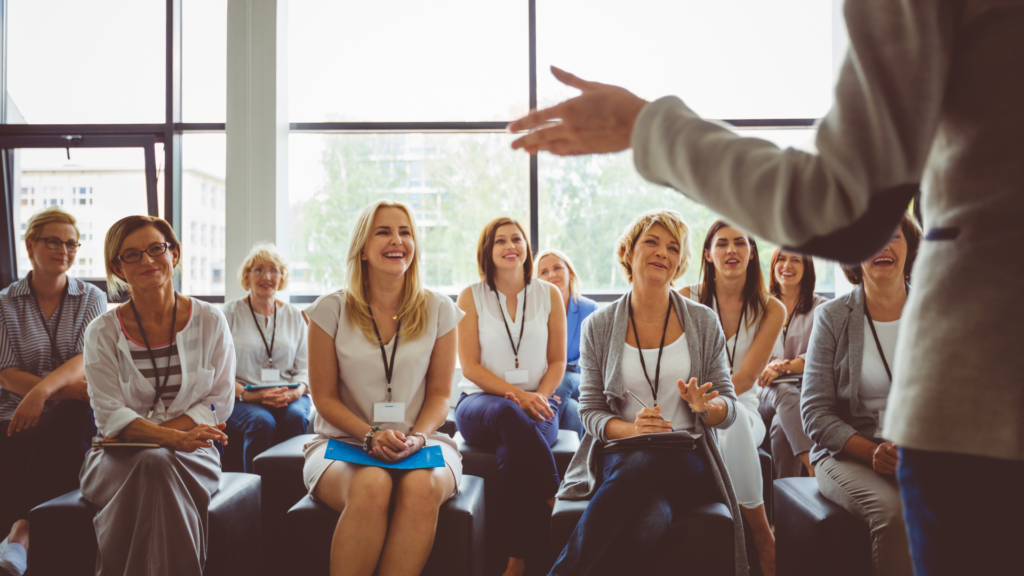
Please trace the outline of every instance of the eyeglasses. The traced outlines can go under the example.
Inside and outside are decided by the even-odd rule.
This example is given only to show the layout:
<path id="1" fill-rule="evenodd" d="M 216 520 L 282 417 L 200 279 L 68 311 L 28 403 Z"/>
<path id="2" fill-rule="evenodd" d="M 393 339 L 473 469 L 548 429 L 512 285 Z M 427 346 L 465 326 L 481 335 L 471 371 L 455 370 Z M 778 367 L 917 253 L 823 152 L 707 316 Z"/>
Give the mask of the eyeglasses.
<path id="1" fill-rule="evenodd" d="M 173 245 L 170 243 L 164 242 L 166 243 L 157 244 L 150 247 L 143 251 L 135 250 L 128 250 L 116 258 L 126 263 L 135 263 L 141 261 L 143 252 L 144 252 L 153 258 L 155 258 L 165 253 Z"/>
<path id="2" fill-rule="evenodd" d="M 45 243 L 46 248 L 56 251 L 60 249 L 63 245 L 68 253 L 75 253 L 80 248 L 81 244 L 75 241 L 67 241 L 67 242 L 55 237 L 48 237 L 46 238 L 39 238 L 38 240 Z"/>
<path id="3" fill-rule="evenodd" d="M 272 268 L 265 270 L 262 266 L 251 270 L 251 274 L 259 276 L 266 274 L 272 277 L 280 276 L 281 272 L 276 268 Z"/>

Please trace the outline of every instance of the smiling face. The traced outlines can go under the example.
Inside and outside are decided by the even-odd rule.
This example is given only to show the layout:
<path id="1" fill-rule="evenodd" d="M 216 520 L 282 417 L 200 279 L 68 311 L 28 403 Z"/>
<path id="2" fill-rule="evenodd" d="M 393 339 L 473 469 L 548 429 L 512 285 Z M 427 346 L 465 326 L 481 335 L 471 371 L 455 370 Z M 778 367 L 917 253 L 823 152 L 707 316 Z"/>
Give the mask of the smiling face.
<path id="1" fill-rule="evenodd" d="M 164 253 L 154 257 L 144 251 L 149 248 L 169 241 L 155 226 L 143 226 L 127 236 L 121 245 L 117 254 L 121 255 L 133 250 L 141 251 L 142 255 L 139 261 L 131 263 L 116 260 L 112 267 L 115 273 L 125 280 L 134 292 L 155 289 L 173 281 L 174 268 L 179 258 L 179 250 L 175 247 L 168 248 Z"/>
<path id="2" fill-rule="evenodd" d="M 44 271 L 56 275 L 66 273 L 74 263 L 76 252 L 68 252 L 65 245 L 55 250 L 48 248 L 44 239 L 58 239 L 63 243 L 78 243 L 78 235 L 74 226 L 67 223 L 51 222 L 43 226 L 36 240 L 26 241 L 27 251 L 34 270 Z"/>
<path id="3" fill-rule="evenodd" d="M 867 261 L 861 265 L 862 270 L 866 281 L 870 281 L 877 285 L 884 285 L 890 283 L 904 283 L 904 271 L 908 250 L 908 246 L 902 230 L 898 228 L 889 244 Z"/>
<path id="4" fill-rule="evenodd" d="M 523 267 L 526 257 L 526 245 L 522 232 L 516 224 L 506 224 L 499 227 L 495 233 L 494 242 L 492 250 L 492 260 L 497 270 L 509 270 Z"/>
<path id="5" fill-rule="evenodd" d="M 660 224 L 654 224 L 638 238 L 633 249 L 631 264 L 633 281 L 635 285 L 641 284 L 660 287 L 669 285 L 673 280 L 678 269 L 681 256 L 679 243 L 671 234 L 668 229 Z"/>
<path id="6" fill-rule="evenodd" d="M 728 226 L 724 226 L 717 231 L 711 241 L 710 248 L 704 251 L 705 260 L 713 264 L 717 275 L 724 278 L 744 277 L 751 257 L 750 243 L 747 236 L 735 228 Z"/>
<path id="7" fill-rule="evenodd" d="M 803 257 L 797 254 L 782 251 L 779 254 L 772 271 L 776 281 L 785 291 L 798 290 L 804 275 L 805 266 Z"/>
<path id="8" fill-rule="evenodd" d="M 559 258 L 552 254 L 545 256 L 538 261 L 538 277 L 556 286 L 560 291 L 565 300 L 570 293 L 570 285 L 571 273 L 565 263 Z"/>
<path id="9" fill-rule="evenodd" d="M 415 256 L 415 240 L 413 236 L 411 223 L 407 214 L 401 208 L 386 206 L 377 210 L 374 216 L 370 234 L 361 252 L 361 259 L 365 262 L 372 273 L 398 276 L 404 275 L 412 264 Z"/>
<path id="10" fill-rule="evenodd" d="M 248 273 L 248 279 L 250 287 L 250 293 L 254 296 L 260 298 L 273 298 L 278 290 L 281 282 L 283 278 L 283 274 L 276 264 L 268 261 L 259 261 L 254 262 Z"/>

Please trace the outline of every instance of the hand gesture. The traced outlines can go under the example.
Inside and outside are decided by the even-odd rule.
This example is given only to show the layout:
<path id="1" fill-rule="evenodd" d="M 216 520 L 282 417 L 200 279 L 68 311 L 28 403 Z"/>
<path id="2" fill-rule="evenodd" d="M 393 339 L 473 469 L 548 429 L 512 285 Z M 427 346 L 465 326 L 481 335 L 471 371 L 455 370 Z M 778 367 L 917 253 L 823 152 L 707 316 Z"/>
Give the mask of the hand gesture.
<path id="1" fill-rule="evenodd" d="M 896 445 L 889 442 L 884 442 L 878 445 L 873 455 L 872 460 L 872 466 L 875 471 L 881 474 L 888 475 L 892 475 L 896 473 L 896 467 L 898 464 L 898 453 Z"/>
<path id="2" fill-rule="evenodd" d="M 164 446 L 173 450 L 189 453 L 194 452 L 200 448 L 205 447 L 212 447 L 214 441 L 220 442 L 223 446 L 227 446 L 228 442 L 228 436 L 222 432 L 227 423 L 221 423 L 216 426 L 212 426 L 205 424 L 200 424 L 188 431 L 176 436 L 168 442 L 164 443 Z"/>
<path id="3" fill-rule="evenodd" d="M 7 435 L 11 436 L 15 433 L 27 431 L 37 425 L 44 408 L 47 398 L 38 385 L 27 393 L 18 406 L 11 420 L 7 430 Z"/>
<path id="4" fill-rule="evenodd" d="M 546 398 L 542 394 L 521 391 L 518 395 L 510 392 L 505 394 L 506 399 L 514 402 L 522 409 L 533 419 L 539 421 L 546 421 L 554 418 L 554 413 L 551 409 Z"/>
<path id="5" fill-rule="evenodd" d="M 672 431 L 671 422 L 663 419 L 662 413 L 659 406 L 654 408 L 643 408 L 635 415 L 635 426 L 637 435 L 670 432 Z"/>
<path id="6" fill-rule="evenodd" d="M 774 380 L 782 375 L 782 371 L 770 365 L 762 372 L 757 381 L 757 385 L 763 388 L 771 385 Z"/>
<path id="7" fill-rule="evenodd" d="M 622 87 L 583 80 L 552 65 L 551 70 L 556 79 L 569 86 L 580 90 L 582 94 L 550 108 L 533 112 L 509 125 L 508 129 L 512 132 L 533 131 L 513 142 L 512 149 L 523 149 L 534 155 L 542 149 L 560 156 L 618 152 L 629 148 L 635 123 L 642 109 L 648 103 Z"/>
<path id="8" fill-rule="evenodd" d="M 287 407 L 290 403 L 291 392 L 288 388 L 282 387 L 278 387 L 265 390 L 260 399 L 261 404 L 268 408 L 280 408 Z"/>
<path id="9" fill-rule="evenodd" d="M 370 454 L 376 458 L 385 462 L 394 463 L 402 460 L 414 453 L 413 447 L 420 443 L 415 441 L 416 436 L 411 438 L 396 430 L 378 430 L 374 435 L 370 443 Z"/>
<path id="10" fill-rule="evenodd" d="M 685 382 L 681 379 L 677 381 L 677 386 L 682 398 L 689 406 L 693 412 L 699 414 L 706 411 L 711 412 L 721 412 L 724 408 L 718 405 L 709 403 L 714 399 L 718 397 L 718 391 L 710 391 L 712 384 L 707 382 L 702 386 L 698 386 L 696 378 L 691 378 L 689 382 Z"/>

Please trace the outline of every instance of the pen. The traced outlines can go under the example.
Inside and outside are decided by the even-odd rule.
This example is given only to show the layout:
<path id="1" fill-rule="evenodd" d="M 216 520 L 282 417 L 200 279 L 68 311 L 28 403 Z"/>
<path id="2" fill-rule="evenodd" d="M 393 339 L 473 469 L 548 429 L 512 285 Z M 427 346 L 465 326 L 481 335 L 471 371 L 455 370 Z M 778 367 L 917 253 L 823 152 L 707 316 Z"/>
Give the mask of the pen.
<path id="1" fill-rule="evenodd" d="M 649 408 L 638 396 L 631 391 L 627 389 L 627 394 L 628 394 L 632 397 L 645 408 Z M 658 418 L 663 420 L 665 419 L 663 418 Z M 674 431 L 674 429 L 671 430 Z"/>
<path id="2" fill-rule="evenodd" d="M 215 405 L 216 404 L 211 404 L 210 408 L 213 414 L 215 422 L 215 425 L 219 424 L 219 420 L 217 416 Z"/>

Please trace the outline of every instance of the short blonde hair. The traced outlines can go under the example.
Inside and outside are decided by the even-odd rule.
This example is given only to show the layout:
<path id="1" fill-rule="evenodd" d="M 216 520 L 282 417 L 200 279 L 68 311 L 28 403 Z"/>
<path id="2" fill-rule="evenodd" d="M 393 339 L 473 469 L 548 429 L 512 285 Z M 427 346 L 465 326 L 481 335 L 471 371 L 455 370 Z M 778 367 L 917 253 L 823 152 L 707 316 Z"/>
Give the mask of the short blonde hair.
<path id="1" fill-rule="evenodd" d="M 26 241 L 34 241 L 38 239 L 43 229 L 47 224 L 54 223 L 69 224 L 75 228 L 77 238 L 80 239 L 81 235 L 77 225 L 75 217 L 71 214 L 56 206 L 52 206 L 31 216 L 28 221 L 25 236 Z"/>
<path id="2" fill-rule="evenodd" d="M 112 299 L 116 300 L 122 293 L 128 292 L 130 287 L 124 279 L 117 275 L 113 267 L 118 261 L 118 256 L 124 241 L 130 234 L 144 227 L 151 226 L 155 228 L 165 237 L 165 241 L 171 244 L 170 249 L 177 251 L 177 260 L 174 264 L 174 271 L 180 273 L 183 254 L 181 244 L 169 223 L 161 218 L 145 215 L 127 216 L 114 223 L 108 231 L 105 238 L 104 251 L 108 293 Z"/>
<path id="3" fill-rule="evenodd" d="M 288 284 L 289 276 L 289 269 L 283 257 L 276 248 L 274 244 L 267 242 L 258 242 L 253 247 L 239 268 L 238 273 L 238 281 L 241 287 L 248 293 L 251 289 L 251 285 L 249 281 L 248 276 L 252 269 L 259 263 L 265 262 L 272 264 L 278 268 L 281 273 L 281 279 L 277 290 L 284 290 Z"/>
<path id="4" fill-rule="evenodd" d="M 656 209 L 642 213 L 628 226 L 617 242 L 616 253 L 619 264 L 623 267 L 627 282 L 632 284 L 633 274 L 631 262 L 636 244 L 640 237 L 657 223 L 666 228 L 680 246 L 680 259 L 678 267 L 672 277 L 672 283 L 684 275 L 688 269 L 691 255 L 690 242 L 690 229 L 680 213 L 670 209 Z"/>
<path id="5" fill-rule="evenodd" d="M 418 233 L 412 211 L 408 206 L 402 203 L 385 199 L 373 202 L 362 209 L 353 228 L 347 262 L 348 284 L 346 295 L 346 310 L 351 324 L 362 331 L 369 341 L 376 343 L 377 337 L 373 331 L 367 296 L 368 270 L 368 263 L 362 259 L 363 250 L 373 231 L 373 221 L 378 209 L 390 207 L 402 210 L 408 218 L 415 249 L 412 261 L 405 275 L 404 288 L 398 318 L 402 325 L 401 336 L 413 340 L 427 331 L 428 307 L 426 290 L 423 286 L 418 264 L 420 259 L 421 250 Z"/>
<path id="6" fill-rule="evenodd" d="M 567 255 L 560 250 L 554 249 L 547 249 L 538 254 L 535 259 L 536 267 L 535 275 L 539 277 L 540 267 L 540 263 L 543 258 L 547 256 L 553 256 L 561 260 L 565 265 L 570 273 L 569 282 L 569 286 L 571 298 L 578 301 L 580 296 L 580 283 L 578 275 L 573 264 Z"/>

